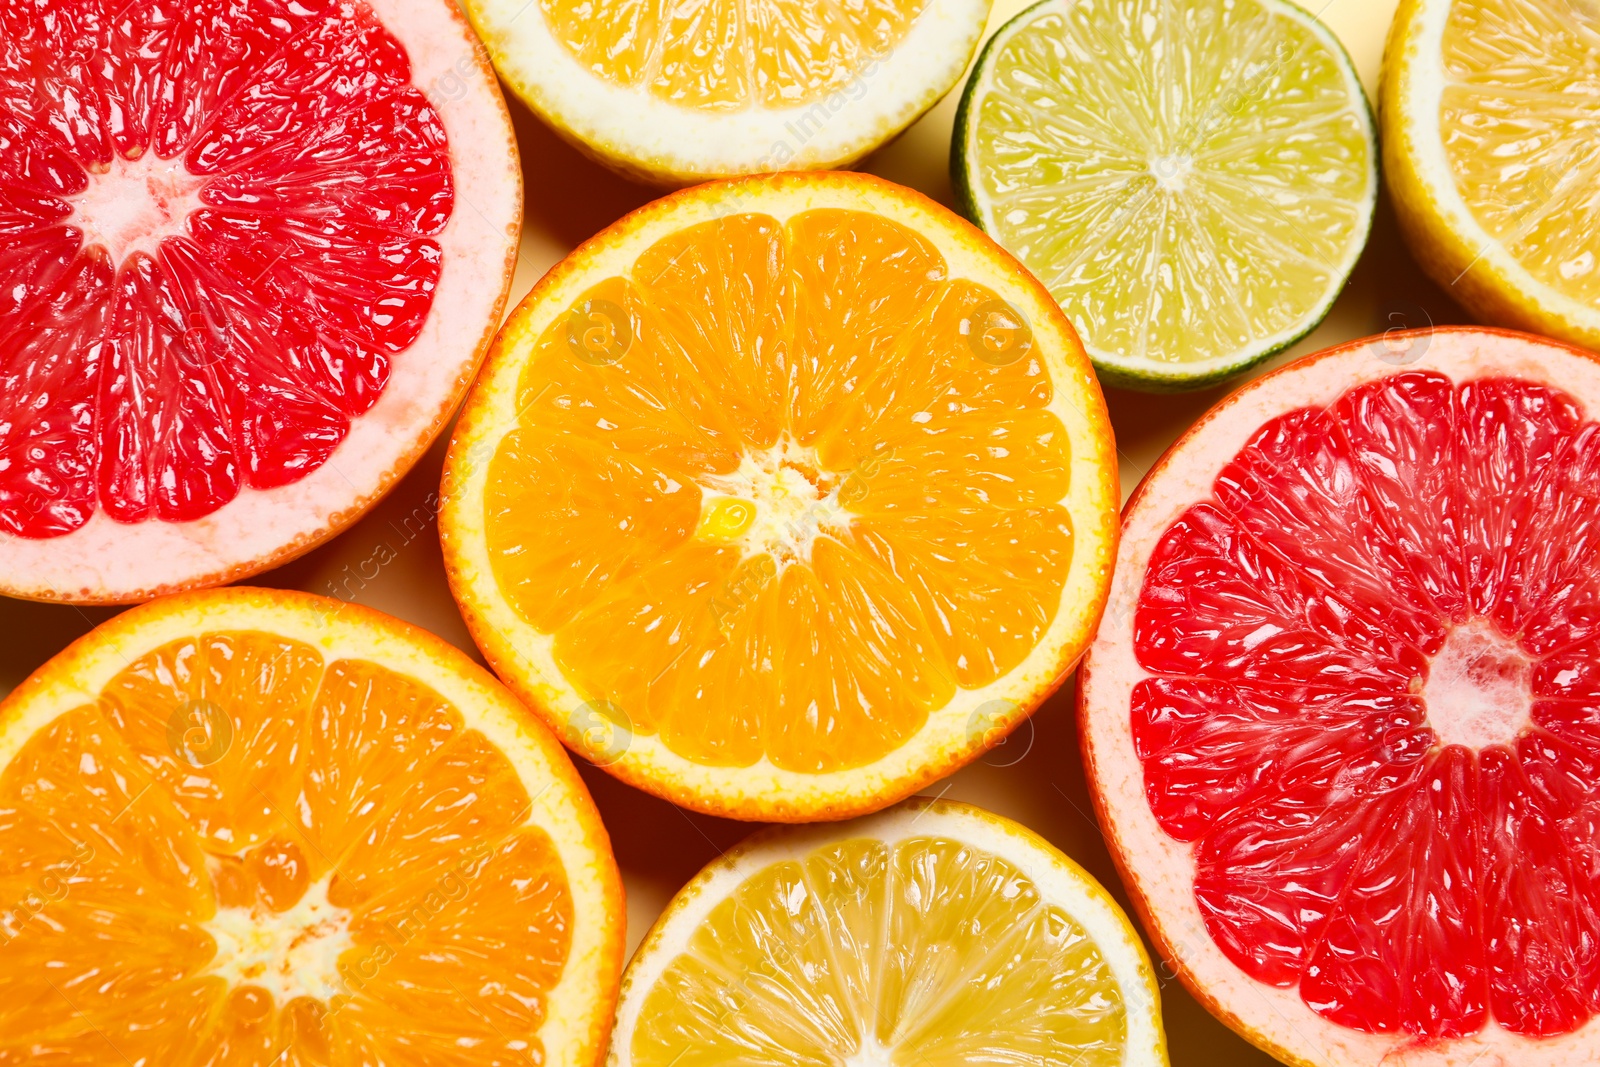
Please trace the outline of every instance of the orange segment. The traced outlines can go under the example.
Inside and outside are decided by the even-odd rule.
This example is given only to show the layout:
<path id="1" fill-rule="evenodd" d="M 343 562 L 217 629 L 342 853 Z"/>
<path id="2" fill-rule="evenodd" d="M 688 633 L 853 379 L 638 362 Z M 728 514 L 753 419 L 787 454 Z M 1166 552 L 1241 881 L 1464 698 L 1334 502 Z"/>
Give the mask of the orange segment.
<path id="1" fill-rule="evenodd" d="M 921 725 L 929 711 L 947 703 L 954 688 L 937 655 L 937 645 L 913 600 L 853 551 L 826 537 L 815 542 L 813 568 L 791 567 L 782 576 L 776 612 L 768 619 L 785 653 L 777 709 L 768 747 L 774 763 L 786 769 L 815 773 L 866 765 L 895 749 Z"/>
<path id="2" fill-rule="evenodd" d="M 462 734 L 462 715 L 432 689 L 406 676 L 360 660 L 337 660 L 328 664 L 307 717 L 311 726 L 303 743 L 303 774 L 293 809 L 283 810 L 307 844 L 307 858 L 319 876 L 335 865 L 426 766 Z"/>
<path id="3" fill-rule="evenodd" d="M 428 1052 L 424 1062 L 482 1064 L 486 1048 L 505 1054 L 523 1046 L 535 1063 L 542 1053 L 533 1035 L 545 1019 L 547 994 L 560 977 L 570 949 L 571 893 L 547 834 L 536 828 L 508 836 L 492 848 L 482 844 L 462 849 L 458 861 L 421 894 L 364 909 L 351 923 L 356 949 L 340 960 L 351 992 L 348 1015 L 341 1011 L 338 1023 L 360 1032 L 384 1055 L 379 1062 L 408 1062 L 419 1048 Z M 440 1017 L 439 1005 L 465 1001 L 471 1006 Z"/>
<path id="4" fill-rule="evenodd" d="M 995 521 L 1009 511 L 1057 502 L 1070 491 L 1070 450 L 1065 429 L 1054 412 L 1025 410 L 992 417 L 977 416 L 963 419 L 889 445 L 875 456 L 870 474 L 863 471 L 861 485 L 849 507 L 860 515 L 948 513 L 951 509 L 988 511 Z"/>
<path id="5" fill-rule="evenodd" d="M 869 517 L 857 526 L 863 550 L 910 590 L 923 615 L 933 626 L 938 646 L 958 685 L 975 689 L 1006 674 L 1019 665 L 1044 634 L 1073 556 L 1070 517 L 1064 508 L 1049 506 L 1010 511 L 996 522 L 976 511 L 953 511 L 945 514 Z"/>
<path id="6" fill-rule="evenodd" d="M 719 626 L 716 601 L 732 597 L 733 577 L 739 561 L 735 549 L 694 541 L 672 552 L 627 581 L 614 584 L 609 594 L 557 632 L 552 652 L 583 694 L 626 710 L 633 731 L 655 732 L 660 722 L 658 692 L 681 693 L 704 699 L 712 697 L 702 679 L 721 677 L 756 685 L 749 698 L 758 700 L 759 677 L 724 662 L 733 653 Z"/>
<path id="7" fill-rule="evenodd" d="M 196 975 L 211 955 L 207 937 L 198 924 L 213 908 L 202 855 L 172 804 L 150 785 L 133 756 L 91 706 L 70 710 L 31 737 L 0 778 L 0 901 L 7 911 L 0 920 L 0 1035 L 44 1035 L 71 1025 L 80 1015 L 112 1015 L 117 1005 L 153 1000 L 170 984 Z"/>
<path id="8" fill-rule="evenodd" d="M 790 373 L 787 346 L 795 293 L 785 264 L 786 240 L 776 220 L 762 215 L 740 215 L 694 226 L 664 238 L 641 255 L 630 274 L 644 290 L 650 320 L 648 335 L 685 365 L 694 368 L 711 401 L 731 418 L 748 447 L 765 448 L 774 445 L 782 426 L 781 402 Z"/>
<path id="9" fill-rule="evenodd" d="M 123 615 L 44 668 L 0 707 L 0 752 L 16 750 L 0 771 L 0 1060 L 193 1064 L 307 1064 L 593 1062 L 600 1055 L 621 954 L 620 890 L 599 821 L 558 745 L 460 655 L 376 614 L 303 595 L 231 590 L 156 603 Z M 59 692 L 100 693 L 97 702 L 55 711 Z M 566 1012 L 546 1039 L 553 997 Z"/>
<path id="10" fill-rule="evenodd" d="M 322 658 L 310 647 L 259 633 L 214 633 L 177 641 L 142 656 L 117 675 L 101 693 L 105 717 L 137 755 L 145 771 L 158 782 L 204 842 L 223 852 L 243 851 L 257 844 L 282 822 L 281 812 L 291 810 L 299 782 L 283 773 L 304 733 L 306 713 L 322 675 Z M 240 708 L 251 708 L 248 732 L 233 729 Z"/>
<path id="11" fill-rule="evenodd" d="M 808 778 L 833 775 L 847 792 L 868 779 L 856 773 L 898 760 L 968 758 L 1006 728 L 967 730 L 976 704 L 1002 699 L 1013 722 L 1076 658 L 1108 573 L 1102 560 L 1114 522 L 1111 455 L 1101 402 L 1060 309 L 1004 254 L 927 201 L 857 176 L 731 182 L 669 197 L 579 250 L 512 319 L 490 372 L 494 425 L 482 428 L 469 407 L 448 466 L 442 527 L 455 590 L 487 655 L 578 746 L 632 780 L 641 757 L 773 795 L 758 779 L 805 790 Z M 629 341 L 602 365 L 561 333 L 605 305 Z M 697 799 L 675 787 L 662 790 L 682 803 Z"/>
<path id="12" fill-rule="evenodd" d="M 880 456 L 902 439 L 935 432 L 956 419 L 975 414 L 996 415 L 1026 408 L 1044 408 L 1052 399 L 1052 384 L 1044 361 L 1034 349 L 1030 329 L 1018 313 L 989 287 L 965 279 L 952 279 L 930 317 L 920 319 L 904 331 L 891 359 L 853 390 L 848 406 L 816 441 L 818 452 L 831 468 L 856 470 L 864 477 L 871 475 L 870 457 Z"/>
<path id="13" fill-rule="evenodd" d="M 646 308 L 635 280 L 612 277 L 592 287 L 544 331 L 538 342 L 539 358 L 531 361 L 520 381 L 519 408 L 528 422 L 642 455 L 682 470 L 729 470 L 738 463 L 738 442 L 707 393 L 691 357 L 662 331 L 644 329 L 642 316 L 673 304 L 672 294 Z M 625 361 L 627 374 L 610 373 L 613 367 Z M 696 298 L 709 302 L 710 295 L 700 292 Z"/>
<path id="14" fill-rule="evenodd" d="M 700 494 L 692 482 L 671 475 L 642 457 L 591 447 L 531 429 L 505 438 L 489 470 L 493 488 L 488 504 L 493 539 L 491 547 L 500 579 L 525 619 L 545 630 L 563 626 L 605 587 L 637 572 L 641 565 L 690 535 L 699 521 Z"/>
<path id="15" fill-rule="evenodd" d="M 923 236 L 890 220 L 859 212 L 816 210 L 798 216 L 788 224 L 789 246 L 794 250 L 793 285 L 797 293 L 792 358 L 794 366 L 790 404 L 790 429 L 799 443 L 810 444 L 826 424 L 831 408 L 881 365 L 900 336 L 921 317 L 940 293 L 947 271 L 941 255 Z"/>

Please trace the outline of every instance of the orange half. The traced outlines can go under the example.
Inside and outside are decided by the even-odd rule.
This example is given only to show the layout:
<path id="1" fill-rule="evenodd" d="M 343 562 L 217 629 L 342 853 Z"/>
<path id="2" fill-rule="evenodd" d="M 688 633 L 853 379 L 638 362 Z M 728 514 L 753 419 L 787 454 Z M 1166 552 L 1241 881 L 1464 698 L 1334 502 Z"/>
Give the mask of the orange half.
<path id="1" fill-rule="evenodd" d="M 302 594 L 235 589 L 159 600 L 116 617 L 58 655 L 0 705 L 0 1065 L 54 1063 L 375 1065 L 590 1064 L 603 1053 L 620 971 L 623 923 L 620 882 L 605 833 L 580 779 L 552 736 L 480 668 L 435 638 L 370 610 Z"/>
<path id="2" fill-rule="evenodd" d="M 1100 393 L 1073 330 L 1047 292 L 989 238 L 922 196 L 867 176 L 810 174 L 712 183 L 650 204 L 582 246 L 540 283 L 505 327 L 457 428 L 446 471 L 441 526 L 451 584 L 474 635 L 495 669 L 578 751 L 626 780 L 690 808 L 744 819 L 803 820 L 877 810 L 980 754 L 1034 708 L 1075 664 L 1107 597 L 1118 497 L 1112 438 Z"/>

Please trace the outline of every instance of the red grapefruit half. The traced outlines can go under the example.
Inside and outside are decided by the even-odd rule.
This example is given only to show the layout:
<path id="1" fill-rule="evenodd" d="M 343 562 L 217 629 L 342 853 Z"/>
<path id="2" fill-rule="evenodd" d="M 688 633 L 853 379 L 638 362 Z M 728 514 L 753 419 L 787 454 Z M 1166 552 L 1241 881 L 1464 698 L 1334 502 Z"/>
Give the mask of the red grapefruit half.
<path id="1" fill-rule="evenodd" d="M 481 47 L 450 0 L 0 0 L 0 593 L 42 599 L 120 603 L 250 575 L 309 549 L 358 517 L 410 466 L 442 427 L 497 327 L 510 282 L 521 212 L 520 170 L 506 110 Z"/>
<path id="2" fill-rule="evenodd" d="M 1107 836 L 1148 929 L 1195 994 L 1238 1032 L 1290 1064 L 1517 1067 L 1593 1062 L 1600 1047 L 1600 523 L 1600 358 L 1538 337 L 1476 328 L 1391 335 L 1326 351 L 1249 384 L 1209 412 L 1151 471 L 1127 507 L 1113 595 L 1079 681 L 1087 769 Z"/>

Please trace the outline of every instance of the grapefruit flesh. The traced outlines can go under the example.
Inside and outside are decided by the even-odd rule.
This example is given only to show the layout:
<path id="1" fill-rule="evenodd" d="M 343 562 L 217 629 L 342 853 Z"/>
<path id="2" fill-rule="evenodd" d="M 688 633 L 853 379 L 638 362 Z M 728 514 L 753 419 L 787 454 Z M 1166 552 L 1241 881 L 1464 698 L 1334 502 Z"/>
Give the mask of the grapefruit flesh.
<path id="1" fill-rule="evenodd" d="M 498 96 L 459 15 L 442 4 L 265 1 L 111 5 L 88 0 L 9 0 L 0 9 L 0 281 L 0 533 L 22 558 L 45 562 L 43 581 L 0 567 L 0 588 L 25 595 L 115 600 L 247 573 L 311 545 L 365 508 L 431 437 L 479 355 L 505 298 L 503 283 L 452 307 L 443 303 L 480 255 L 503 280 L 517 215 L 515 161 Z M 435 103 L 418 84 L 441 69 L 457 71 L 458 106 Z M 98 573 L 63 561 L 109 547 L 121 574 Z M 461 150 L 485 149 L 484 174 L 460 175 Z M 339 483 L 285 492 L 331 464 Z M 144 524 L 165 525 L 174 553 L 162 564 L 162 534 L 128 531 Z M 386 426 L 351 443 L 354 424 L 373 415 Z M 463 228 L 461 193 L 486 214 Z M 217 515 L 242 500 L 238 517 L 185 527 Z M 254 528 L 257 535 L 231 546 L 226 532 Z M 36 543 L 82 535 L 54 549 Z M 381 405 L 391 386 L 406 395 Z"/>
<path id="2" fill-rule="evenodd" d="M 1121 576 L 1088 664 L 1081 698 L 1092 776 L 1121 861 L 1168 951 L 1214 1009 L 1294 1062 L 1340 1062 L 1338 1036 L 1306 1027 L 1314 1055 L 1274 1024 L 1256 1022 L 1246 988 L 1290 990 L 1318 1020 L 1446 1057 L 1451 1038 L 1483 1043 L 1578 1034 L 1600 1008 L 1600 807 L 1593 798 L 1600 781 L 1600 445 L 1594 357 L 1542 341 L 1486 331 L 1451 331 L 1404 342 L 1422 353 L 1414 365 L 1394 366 L 1382 341 L 1315 356 L 1245 389 L 1208 416 L 1151 474 L 1127 512 Z M 1226 974 L 1217 953 L 1252 982 Z"/>

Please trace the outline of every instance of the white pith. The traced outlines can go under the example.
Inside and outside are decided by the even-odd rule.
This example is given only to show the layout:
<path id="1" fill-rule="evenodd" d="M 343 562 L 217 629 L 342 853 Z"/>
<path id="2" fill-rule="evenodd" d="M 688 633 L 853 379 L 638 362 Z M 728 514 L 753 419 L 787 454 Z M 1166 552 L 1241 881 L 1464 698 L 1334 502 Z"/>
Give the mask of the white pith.
<path id="1" fill-rule="evenodd" d="M 637 950 L 624 976 L 607 1067 L 629 1067 L 632 1043 L 643 1002 L 668 965 L 687 950 L 690 941 L 712 910 L 752 875 L 776 863 L 800 859 L 833 842 L 854 839 L 880 841 L 891 848 L 908 840 L 935 838 L 953 840 L 1007 861 L 1033 882 L 1044 903 L 1061 909 L 1086 932 L 1100 951 L 1121 992 L 1126 1011 L 1126 1034 L 1123 1067 L 1165 1067 L 1167 1062 L 1158 991 L 1149 961 L 1132 925 L 1103 888 L 1069 858 L 1019 824 L 968 805 L 917 797 L 879 814 L 845 823 L 770 831 L 756 835 L 705 868 L 675 896 Z M 893 1062 L 893 1051 L 873 1042 L 847 1061 L 848 1067 L 875 1067 Z"/>
<path id="2" fill-rule="evenodd" d="M 724 813 L 789 821 L 843 805 L 857 813 L 865 802 L 879 807 L 914 790 L 930 768 L 964 763 L 1006 733 L 1070 670 L 1108 578 L 1118 494 L 1109 428 L 1092 371 L 1053 300 L 978 235 L 953 230 L 951 217 L 931 203 L 907 198 L 886 184 L 839 175 L 735 181 L 656 202 L 625 226 L 606 232 L 568 258 L 582 268 L 553 271 L 515 311 L 473 392 L 451 444 L 440 516 L 452 589 L 484 653 L 504 679 L 580 754 L 589 753 L 614 773 L 644 788 L 670 782 L 683 791 L 672 799 Z M 879 213 L 918 232 L 944 255 L 948 277 L 980 280 L 1027 316 L 1056 388 L 1049 408 L 1068 430 L 1072 489 L 1062 501 L 1074 529 L 1074 554 L 1055 617 L 1025 660 L 1009 673 L 978 689 L 960 690 L 948 705 L 932 712 L 920 730 L 875 764 L 814 775 L 780 768 L 764 757 L 749 767 L 715 767 L 695 763 L 670 750 L 655 734 L 632 733 L 623 754 L 593 749 L 581 725 L 590 721 L 589 705 L 566 678 L 553 656 L 554 636 L 534 629 L 498 591 L 484 528 L 484 503 L 490 464 L 471 462 L 519 424 L 518 380 L 535 340 L 598 279 L 627 274 L 642 253 L 670 233 L 732 213 L 764 213 L 781 221 L 816 208 L 839 208 Z M 973 729 L 974 715 L 987 716 L 981 729 Z"/>
<path id="3" fill-rule="evenodd" d="M 1366 196 L 1342 259 L 1327 268 L 1332 283 L 1299 320 L 1267 336 L 1253 337 L 1245 347 L 1207 359 L 1169 360 L 1111 352 L 1098 348 L 1085 336 L 1085 347 L 1096 361 L 1140 379 L 1177 384 L 1217 376 L 1279 350 L 1304 335 L 1328 314 L 1365 247 L 1379 192 L 1377 136 L 1359 76 L 1338 38 L 1311 14 L 1287 0 L 1247 0 L 1253 4 L 1304 27 L 1333 59 L 1343 78 L 1342 93 L 1372 145 Z M 994 89 L 996 69 L 1009 41 L 1047 15 L 1064 13 L 1078 5 L 1072 0 L 1043 0 L 1008 22 L 988 42 L 965 91 L 963 107 L 968 117 L 959 159 L 980 226 L 993 235 L 1001 234 L 1002 208 L 991 199 L 978 172 L 983 165 L 977 116 L 984 96 Z M 1109 195 L 1125 197 L 1121 206 L 1109 216 L 1114 220 L 1142 193 L 1181 202 L 1192 194 L 1195 155 L 1185 151 L 1155 152 L 1143 172 L 1118 184 Z M 1116 229 L 1106 224 L 1102 246 Z M 1048 287 L 1059 277 L 1041 277 Z M 1163 91 L 1163 102 L 1179 90 Z"/>
<path id="4" fill-rule="evenodd" d="M 589 146 L 604 159 L 645 175 L 680 183 L 748 173 L 831 168 L 851 162 L 887 141 L 943 96 L 966 68 L 987 19 L 991 0 L 931 0 L 901 40 L 883 56 L 870 61 L 839 90 L 799 106 L 775 109 L 754 106 L 730 111 L 703 110 L 671 104 L 646 90 L 609 83 L 584 65 L 555 38 L 537 0 L 472 0 L 466 5 L 501 74 L 521 98 L 555 126 Z"/>
<path id="5" fill-rule="evenodd" d="M 1554 333 L 1558 322 L 1569 332 L 1564 336 L 1600 336 L 1600 309 L 1562 293 L 1533 276 L 1475 218 L 1458 188 L 1442 143 L 1441 106 L 1448 79 L 1442 59 L 1443 39 L 1454 0 L 1417 0 L 1392 30 L 1392 55 L 1385 57 L 1385 78 L 1396 81 L 1394 107 L 1402 140 L 1396 150 L 1406 151 L 1442 225 L 1459 238 L 1474 259 L 1458 266 L 1462 273 L 1485 277 L 1523 306 L 1536 308 L 1551 321 L 1550 332 Z M 1560 178 L 1557 189 L 1563 192 L 1567 179 L 1580 177 L 1576 170 Z M 1586 195 L 1593 174 L 1573 193 Z"/>
<path id="6" fill-rule="evenodd" d="M 1420 690 L 1429 724 L 1442 745 L 1459 744 L 1475 750 L 1494 744 L 1510 744 L 1531 721 L 1533 695 L 1530 683 L 1530 660 L 1491 624 L 1479 619 L 1451 628 L 1429 666 L 1429 673 Z"/>
<path id="7" fill-rule="evenodd" d="M 793 561 L 810 563 L 813 543 L 818 535 L 848 527 L 851 517 L 839 500 L 842 481 L 820 467 L 814 449 L 798 444 L 785 433 L 776 444 L 766 449 L 745 451 L 738 469 L 726 475 L 705 475 L 699 480 L 708 510 L 720 501 L 741 502 L 752 506 L 748 523 L 734 535 L 717 538 L 738 543 L 744 557 L 767 553 L 781 566 Z M 718 537 L 718 529 L 708 529 L 709 536 Z"/>
<path id="8" fill-rule="evenodd" d="M 105 248 L 113 264 L 120 264 L 134 251 L 154 256 L 162 239 L 187 233 L 186 223 L 189 213 L 202 205 L 198 195 L 207 179 L 190 173 L 181 159 L 163 160 L 150 152 L 131 160 L 116 155 L 104 171 L 91 171 L 86 191 L 71 199 L 73 211 L 66 224 L 82 230 L 84 247 L 99 245 Z"/>
<path id="9" fill-rule="evenodd" d="M 355 946 L 349 932 L 351 912 L 330 903 L 327 898 L 329 875 L 310 884 L 302 898 L 285 911 L 276 912 L 264 907 L 220 907 L 214 917 L 201 925 L 217 944 L 217 952 L 206 972 L 218 975 L 234 986 L 253 985 L 267 990 L 279 1007 L 300 996 L 312 997 L 328 1003 L 343 990 L 336 966 L 341 953 Z"/>
<path id="10" fill-rule="evenodd" d="M 407 676 L 428 687 L 462 714 L 464 728 L 477 730 L 506 756 L 531 802 L 524 824 L 545 829 L 567 878 L 572 904 L 571 941 L 561 980 L 547 995 L 545 1017 L 537 1033 L 550 1064 L 589 1064 L 602 1054 L 596 1040 L 608 1022 L 609 1004 L 595 994 L 614 980 L 625 919 L 607 893 L 617 888 L 609 843 L 587 792 L 562 747 L 495 678 L 442 641 L 371 610 L 309 595 L 238 587 L 168 598 L 122 613 L 67 648 L 0 702 L 0 775 L 29 739 L 61 714 L 93 701 L 128 664 L 171 642 L 218 630 L 259 630 L 312 646 L 330 663 L 342 659 L 366 661 Z M 240 931 L 240 915 L 223 920 L 226 929 Z"/>
<path id="11" fill-rule="evenodd" d="M 499 90 L 480 62 L 483 50 L 450 0 L 370 0 L 369 6 L 409 54 L 413 83 L 434 103 L 451 145 L 456 206 L 444 231 L 435 238 L 441 249 L 441 270 L 429 315 L 415 343 L 394 357 L 388 384 L 373 408 L 353 421 L 348 434 L 324 465 L 293 484 L 266 490 L 243 488 L 233 500 L 208 516 L 188 523 L 118 523 L 99 508 L 84 526 L 64 536 L 34 540 L 0 533 L 0 593 L 34 599 L 128 602 L 175 589 L 253 574 L 317 544 L 355 519 L 390 488 L 442 427 L 472 377 L 505 298 L 520 230 L 520 176 L 514 139 Z"/>
<path id="12" fill-rule="evenodd" d="M 1537 1040 L 1509 1033 L 1491 1019 L 1480 1033 L 1456 1040 L 1422 1041 L 1408 1035 L 1362 1033 L 1323 1019 L 1302 1002 L 1297 989 L 1273 987 L 1249 977 L 1224 956 L 1207 931 L 1194 895 L 1194 846 L 1169 837 L 1155 819 L 1145 795 L 1143 770 L 1134 750 L 1130 719 L 1131 690 L 1149 674 L 1138 664 L 1133 647 L 1134 615 L 1150 553 L 1170 525 L 1191 505 L 1211 496 L 1214 478 L 1266 421 L 1302 407 L 1326 405 L 1355 386 L 1406 371 L 1433 371 L 1459 381 L 1482 376 L 1512 376 L 1550 383 L 1580 402 L 1591 419 L 1600 412 L 1600 360 L 1529 335 L 1464 329 L 1374 337 L 1316 355 L 1248 384 L 1208 412 L 1151 471 L 1127 508 L 1110 601 L 1079 677 L 1085 762 L 1108 840 L 1155 939 L 1189 984 L 1225 1023 L 1284 1062 L 1317 1067 L 1546 1067 L 1592 1061 L 1600 1020 L 1594 1018 L 1572 1033 Z M 1482 736 L 1494 735 L 1499 728 L 1491 718 L 1472 727 Z"/>

